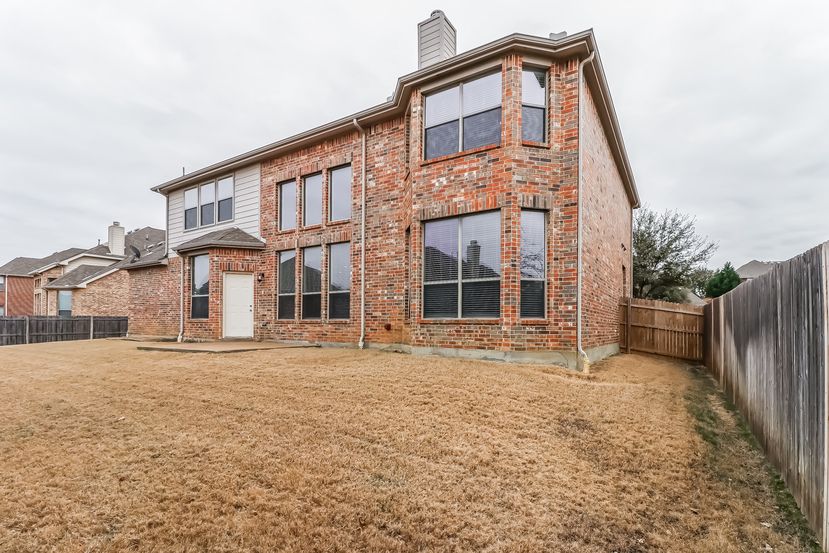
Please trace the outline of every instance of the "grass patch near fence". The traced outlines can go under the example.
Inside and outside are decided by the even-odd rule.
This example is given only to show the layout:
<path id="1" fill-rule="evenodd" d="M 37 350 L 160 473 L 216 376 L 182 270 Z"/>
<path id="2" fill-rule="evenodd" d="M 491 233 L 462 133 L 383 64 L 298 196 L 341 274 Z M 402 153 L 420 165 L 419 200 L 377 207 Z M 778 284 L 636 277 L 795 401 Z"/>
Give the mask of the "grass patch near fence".
<path id="1" fill-rule="evenodd" d="M 734 404 L 720 391 L 704 367 L 693 367 L 689 370 L 694 378 L 685 395 L 688 412 L 693 417 L 695 429 L 701 438 L 710 446 L 705 461 L 706 466 L 715 477 L 726 482 L 736 482 L 754 488 L 765 488 L 773 497 L 778 519 L 772 522 L 776 531 L 797 538 L 804 550 L 813 553 L 823 553 L 815 535 L 779 473 L 766 459 L 758 442 Z M 752 459 L 749 464 L 735 463 L 734 459 Z"/>

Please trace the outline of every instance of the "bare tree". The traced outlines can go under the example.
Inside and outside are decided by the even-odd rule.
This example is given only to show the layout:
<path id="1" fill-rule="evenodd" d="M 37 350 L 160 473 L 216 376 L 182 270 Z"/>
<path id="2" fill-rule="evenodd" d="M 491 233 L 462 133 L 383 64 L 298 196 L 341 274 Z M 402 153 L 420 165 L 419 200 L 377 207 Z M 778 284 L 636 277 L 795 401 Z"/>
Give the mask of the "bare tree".
<path id="1" fill-rule="evenodd" d="M 633 292 L 635 297 L 680 302 L 684 301 L 685 295 L 683 288 L 696 289 L 700 286 L 701 276 L 707 274 L 705 265 L 718 247 L 707 238 L 697 234 L 695 226 L 695 218 L 687 214 L 671 210 L 658 213 L 645 206 L 635 212 L 633 235 Z"/>

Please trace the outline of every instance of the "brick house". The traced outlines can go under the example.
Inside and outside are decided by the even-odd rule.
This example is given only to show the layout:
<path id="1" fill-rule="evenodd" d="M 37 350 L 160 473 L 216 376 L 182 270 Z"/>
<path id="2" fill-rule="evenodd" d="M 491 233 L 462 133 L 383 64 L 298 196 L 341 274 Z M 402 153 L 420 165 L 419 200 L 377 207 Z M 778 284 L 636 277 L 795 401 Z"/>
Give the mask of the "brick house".
<path id="1" fill-rule="evenodd" d="M 440 10 L 418 26 L 419 70 L 400 78 L 389 101 L 361 112 L 203 168 L 153 188 L 167 199 L 168 253 L 130 268 L 130 331 L 134 334 L 167 334 L 200 340 L 230 337 L 398 347 L 412 352 L 554 362 L 574 366 L 618 352 L 617 305 L 630 289 L 632 211 L 640 203 L 592 31 L 546 38 L 514 34 L 456 56 L 455 29 Z"/>

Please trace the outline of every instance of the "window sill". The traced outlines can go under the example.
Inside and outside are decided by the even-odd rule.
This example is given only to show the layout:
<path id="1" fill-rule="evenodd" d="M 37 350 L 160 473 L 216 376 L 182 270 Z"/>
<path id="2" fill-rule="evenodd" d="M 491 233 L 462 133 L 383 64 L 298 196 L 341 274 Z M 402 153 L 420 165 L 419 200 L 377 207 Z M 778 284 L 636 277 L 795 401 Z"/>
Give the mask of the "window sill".
<path id="1" fill-rule="evenodd" d="M 530 326 L 543 326 L 549 324 L 549 320 L 545 318 L 520 318 L 519 321 L 519 325 Z"/>
<path id="2" fill-rule="evenodd" d="M 501 325 L 501 318 L 417 318 L 417 324 L 422 325 L 463 325 L 467 324 L 478 325 Z"/>
<path id="3" fill-rule="evenodd" d="M 493 144 L 491 145 L 483 146 L 476 148 L 433 158 L 421 161 L 420 166 L 422 167 L 462 157 L 476 154 L 496 149 L 501 148 L 501 144 Z"/>
<path id="4" fill-rule="evenodd" d="M 319 224 L 315 224 L 301 227 L 299 230 L 304 231 L 308 231 L 319 230 L 323 229 L 323 225 L 324 224 L 320 223 Z"/>
<path id="5" fill-rule="evenodd" d="M 550 149 L 550 144 L 546 142 L 539 142 L 522 140 L 522 146 L 527 147 L 543 149 Z"/>
<path id="6" fill-rule="evenodd" d="M 328 227 L 336 227 L 345 225 L 352 222 L 352 219 L 345 219 L 341 220 L 330 221 L 325 225 Z"/>

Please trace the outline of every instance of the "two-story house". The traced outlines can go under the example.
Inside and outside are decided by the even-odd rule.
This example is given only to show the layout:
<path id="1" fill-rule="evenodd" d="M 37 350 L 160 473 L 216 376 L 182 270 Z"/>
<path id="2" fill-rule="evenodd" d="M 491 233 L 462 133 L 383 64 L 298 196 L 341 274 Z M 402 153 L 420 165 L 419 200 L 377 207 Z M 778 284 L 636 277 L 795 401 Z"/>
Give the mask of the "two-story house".
<path id="1" fill-rule="evenodd" d="M 630 289 L 632 211 L 640 203 L 592 30 L 547 38 L 513 34 L 456 56 L 456 30 L 438 10 L 418 26 L 419 70 L 400 78 L 388 102 L 182 176 L 154 187 L 167 201 L 168 253 L 131 269 L 131 334 L 175 334 L 182 338 L 247 338 L 381 346 L 394 344 L 411 352 L 556 362 L 574 366 L 618 351 L 618 302 Z"/>

